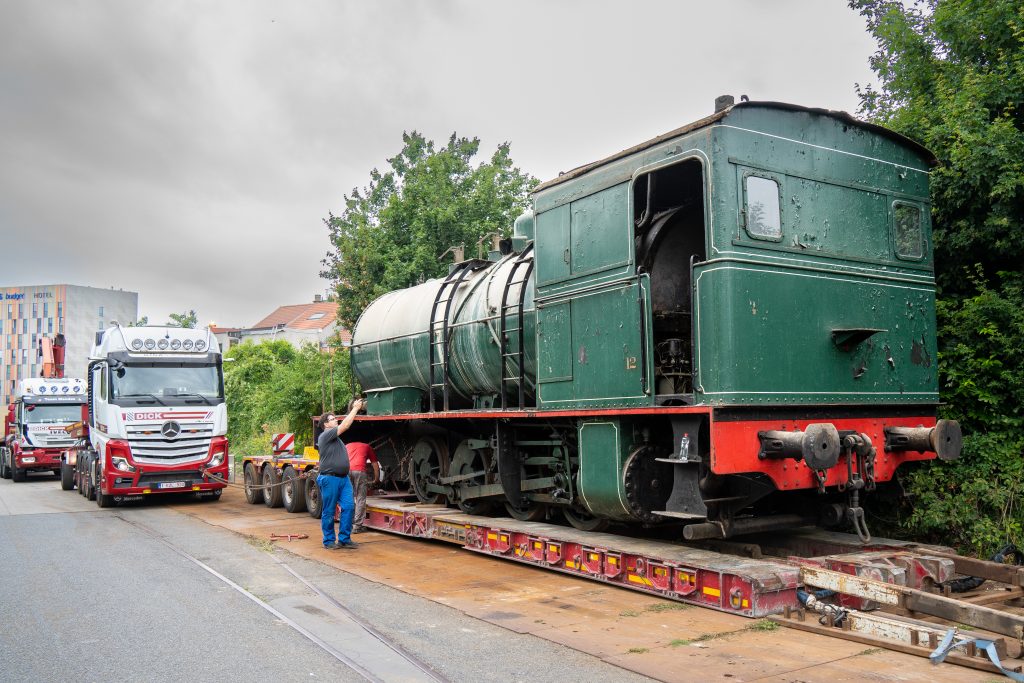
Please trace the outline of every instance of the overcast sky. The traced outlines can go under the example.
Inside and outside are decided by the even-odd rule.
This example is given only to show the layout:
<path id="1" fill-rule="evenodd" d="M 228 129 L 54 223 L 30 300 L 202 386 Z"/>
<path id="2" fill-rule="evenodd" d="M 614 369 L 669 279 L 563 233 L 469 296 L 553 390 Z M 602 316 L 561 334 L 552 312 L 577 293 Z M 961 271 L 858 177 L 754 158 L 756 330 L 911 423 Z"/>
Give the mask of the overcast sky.
<path id="1" fill-rule="evenodd" d="M 441 143 L 453 132 L 482 139 L 481 161 L 502 141 L 509 141 L 516 165 L 543 180 L 707 115 L 720 93 L 855 112 L 854 83 L 872 82 L 867 60 L 874 47 L 861 18 L 841 0 L 597 1 L 356 1 L 0 0 L 0 286 L 66 283 L 137 291 L 141 315 L 162 324 L 170 313 L 195 308 L 201 323 L 250 326 L 279 305 L 306 302 L 329 287 L 317 274 L 329 243 L 322 219 L 343 209 L 343 197 L 401 149 L 402 132 L 414 129 Z"/>

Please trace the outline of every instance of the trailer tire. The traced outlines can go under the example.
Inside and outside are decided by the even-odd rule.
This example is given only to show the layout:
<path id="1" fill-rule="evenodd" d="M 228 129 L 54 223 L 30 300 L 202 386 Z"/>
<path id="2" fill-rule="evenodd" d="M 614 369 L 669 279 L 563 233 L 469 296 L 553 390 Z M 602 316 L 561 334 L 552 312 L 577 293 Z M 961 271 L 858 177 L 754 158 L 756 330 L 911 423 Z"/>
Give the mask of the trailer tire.
<path id="1" fill-rule="evenodd" d="M 255 487 L 261 486 L 254 466 L 251 462 L 245 464 L 243 477 L 246 501 L 253 506 L 264 502 L 264 490 Z"/>
<path id="2" fill-rule="evenodd" d="M 9 451 L 5 447 L 0 450 L 0 478 L 6 479 L 10 479 L 11 475 L 8 467 L 6 458 Z"/>
<path id="3" fill-rule="evenodd" d="M 283 504 L 286 510 L 290 513 L 298 513 L 306 510 L 305 481 L 300 477 L 295 468 L 291 466 L 287 466 L 284 470 L 283 477 L 283 484 L 281 488 Z"/>
<path id="4" fill-rule="evenodd" d="M 264 504 L 269 508 L 274 508 L 281 507 L 282 503 L 281 486 L 279 485 L 282 480 L 280 471 L 270 463 L 263 468 L 262 483 L 264 487 Z"/>
<path id="5" fill-rule="evenodd" d="M 92 473 L 93 471 L 91 460 L 87 461 L 86 468 L 82 472 L 82 477 L 86 482 L 86 486 L 85 497 L 89 500 L 96 500 L 96 493 L 95 484 Z"/>
<path id="6" fill-rule="evenodd" d="M 75 485 L 74 476 L 74 472 L 70 465 L 65 462 L 62 462 L 60 467 L 59 474 L 61 485 L 61 489 L 65 491 L 69 491 L 73 489 Z"/>
<path id="7" fill-rule="evenodd" d="M 103 494 L 101 488 L 101 479 L 98 466 L 98 463 L 95 472 L 95 499 L 99 508 L 106 508 L 113 507 L 115 504 L 114 496 L 111 495 Z"/>
<path id="8" fill-rule="evenodd" d="M 315 477 L 305 479 L 305 494 L 307 510 L 311 517 L 319 519 L 322 514 L 322 500 L 319 488 Z"/>

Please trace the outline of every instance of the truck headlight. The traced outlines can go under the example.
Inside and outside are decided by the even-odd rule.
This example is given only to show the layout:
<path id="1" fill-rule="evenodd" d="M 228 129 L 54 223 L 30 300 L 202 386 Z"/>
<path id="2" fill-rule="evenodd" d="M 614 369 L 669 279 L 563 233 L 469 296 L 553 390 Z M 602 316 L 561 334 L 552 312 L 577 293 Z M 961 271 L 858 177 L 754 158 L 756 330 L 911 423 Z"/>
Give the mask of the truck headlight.
<path id="1" fill-rule="evenodd" d="M 222 450 L 214 453 L 211 458 L 210 463 L 210 467 L 217 467 L 223 464 L 225 458 L 225 454 Z"/>
<path id="2" fill-rule="evenodd" d="M 28 457 L 22 457 L 21 460 L 24 463 L 33 463 L 37 460 L 36 459 L 35 457 L 30 456 Z"/>
<path id="3" fill-rule="evenodd" d="M 111 457 L 110 462 L 115 469 L 125 472 L 134 472 L 135 468 L 129 464 L 127 459 L 123 457 Z"/>

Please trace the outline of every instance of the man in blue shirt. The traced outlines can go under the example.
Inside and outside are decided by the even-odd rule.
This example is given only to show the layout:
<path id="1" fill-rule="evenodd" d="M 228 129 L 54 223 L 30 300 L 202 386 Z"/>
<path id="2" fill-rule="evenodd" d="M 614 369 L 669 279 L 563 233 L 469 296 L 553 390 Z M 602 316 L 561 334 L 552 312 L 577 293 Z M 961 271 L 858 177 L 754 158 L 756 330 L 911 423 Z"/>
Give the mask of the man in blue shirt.
<path id="1" fill-rule="evenodd" d="M 324 547 L 328 549 L 354 549 L 358 545 L 350 539 L 353 524 L 354 502 L 353 493 L 349 478 L 349 459 L 345 445 L 339 436 L 349 429 L 356 415 L 364 406 L 363 399 L 357 399 L 353 404 L 349 414 L 339 423 L 337 416 L 331 412 L 324 413 L 319 420 L 323 431 L 317 441 L 319 456 L 319 474 L 317 478 L 317 484 L 320 490 L 322 503 L 321 520 Z M 334 515 L 335 508 L 340 504 L 341 510 L 340 522 L 335 543 Z"/>

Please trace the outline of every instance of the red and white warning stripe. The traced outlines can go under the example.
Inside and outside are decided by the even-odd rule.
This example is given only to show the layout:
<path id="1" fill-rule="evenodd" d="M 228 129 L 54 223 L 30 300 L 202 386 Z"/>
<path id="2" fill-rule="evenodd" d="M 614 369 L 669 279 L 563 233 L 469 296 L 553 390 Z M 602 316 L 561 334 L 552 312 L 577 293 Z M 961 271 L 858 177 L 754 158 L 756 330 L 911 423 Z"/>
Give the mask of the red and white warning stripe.
<path id="1" fill-rule="evenodd" d="M 272 436 L 272 447 L 274 453 L 294 453 L 294 433 L 279 433 Z"/>

